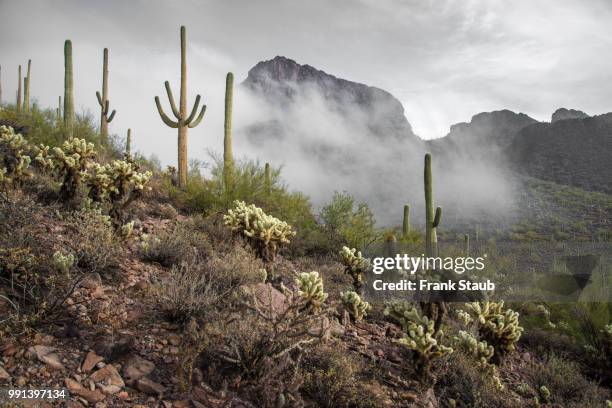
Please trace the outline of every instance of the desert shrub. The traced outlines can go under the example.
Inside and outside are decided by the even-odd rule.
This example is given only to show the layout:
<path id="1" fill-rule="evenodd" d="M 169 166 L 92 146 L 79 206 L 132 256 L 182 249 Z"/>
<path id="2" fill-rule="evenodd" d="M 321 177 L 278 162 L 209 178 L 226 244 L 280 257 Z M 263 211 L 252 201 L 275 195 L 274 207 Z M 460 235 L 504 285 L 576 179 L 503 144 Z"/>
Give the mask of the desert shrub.
<path id="1" fill-rule="evenodd" d="M 598 386 L 584 377 L 581 373 L 578 364 L 561 358 L 552 354 L 545 357 L 543 361 L 537 361 L 530 364 L 526 369 L 523 378 L 539 396 L 541 387 L 546 387 L 550 393 L 550 402 L 566 407 L 604 406 L 606 399 L 610 399 L 610 392 Z"/>
<path id="2" fill-rule="evenodd" d="M 102 214 L 101 210 L 94 208 L 85 208 L 78 211 L 73 212 L 66 217 L 65 224 L 69 240 L 68 245 L 76 258 L 76 265 L 84 271 L 91 272 L 105 273 L 117 266 L 122 250 L 120 243 L 117 239 L 109 217 Z"/>
<path id="3" fill-rule="evenodd" d="M 327 310 L 323 309 L 316 313 L 305 312 L 309 308 L 306 300 L 298 293 L 287 290 L 282 294 L 269 285 L 260 284 L 246 288 L 242 293 L 239 304 L 232 317 L 221 323 L 219 338 L 210 341 L 210 347 L 204 352 L 204 360 L 208 364 L 210 373 L 216 373 L 209 378 L 214 382 L 235 384 L 233 391 L 258 407 L 301 406 L 303 402 L 299 391 L 302 381 L 299 369 L 302 358 L 314 344 L 327 336 L 329 324 L 325 317 Z"/>
<path id="4" fill-rule="evenodd" d="M 233 208 L 229 210 L 223 219 L 226 226 L 233 232 L 243 237 L 254 249 L 259 257 L 267 262 L 272 262 L 281 246 L 290 243 L 289 239 L 296 234 L 291 225 L 272 216 L 267 214 L 260 208 L 252 204 L 248 205 L 244 202 L 240 201 L 236 201 Z"/>
<path id="5" fill-rule="evenodd" d="M 586 353 L 588 370 L 592 375 L 607 384 L 612 384 L 612 324 L 610 324 L 610 303 L 596 303 L 580 304 L 576 305 L 574 310 L 575 318 L 573 324 L 577 325 L 579 333 L 576 336 L 581 342 Z"/>
<path id="6" fill-rule="evenodd" d="M 407 302 L 391 302 L 385 309 L 384 313 L 391 318 L 399 323 L 405 335 L 399 340 L 399 343 L 414 351 L 416 370 L 419 375 L 425 379 L 430 375 L 430 370 L 432 361 L 453 352 L 453 348 L 442 345 L 441 343 L 444 333 L 440 330 L 436 332 L 434 326 L 435 322 L 427 317 L 421 315 L 417 309 Z"/>
<path id="7" fill-rule="evenodd" d="M 206 234 L 202 233 L 192 222 L 180 222 L 156 235 L 142 235 L 141 241 L 140 253 L 144 260 L 151 262 L 155 262 L 165 267 L 169 267 L 173 265 L 178 265 L 183 261 L 189 261 L 194 257 L 200 256 L 205 257 L 210 253 L 210 246 Z"/>
<path id="8" fill-rule="evenodd" d="M 357 358 L 335 344 L 329 344 L 315 348 L 304 356 L 303 370 L 304 382 L 301 391 L 306 398 L 317 406 L 329 408 L 340 407 L 347 407 L 361 408 L 381 406 L 381 402 L 377 400 L 375 396 L 367 393 L 361 385 L 360 373 L 364 368 L 364 364 Z"/>
<path id="9" fill-rule="evenodd" d="M 204 317 L 219 301 L 222 297 L 229 294 L 220 289 L 214 273 L 205 262 L 196 258 L 189 262 L 182 262 L 180 266 L 173 266 L 167 281 L 155 286 L 153 291 L 158 307 L 164 316 L 173 322 L 185 322 L 192 318 Z"/>
<path id="10" fill-rule="evenodd" d="M 489 373 L 474 363 L 472 358 L 462 353 L 453 353 L 446 360 L 443 368 L 438 372 L 437 381 L 435 385 L 435 392 L 439 402 L 443 407 L 472 408 L 487 408 L 491 407 L 510 408 L 517 408 L 524 407 L 525 403 L 504 391 L 500 391 L 491 380 Z M 450 400 L 455 401 L 452 406 Z"/>
<path id="11" fill-rule="evenodd" d="M 45 324 L 52 324 L 63 316 L 65 301 L 73 292 L 82 278 L 82 273 L 74 264 L 74 257 L 69 248 L 53 252 L 53 239 L 43 224 L 45 217 L 44 209 L 27 197 L 20 197 L 13 200 L 0 200 L 0 296 L 10 304 L 9 316 L 0 324 L 0 337 L 20 334 L 24 331 Z"/>
<path id="12" fill-rule="evenodd" d="M 377 236 L 374 228 L 375 224 L 375 220 L 372 212 L 369 208 L 366 203 L 362 203 L 356 204 L 354 198 L 346 192 L 341 193 L 335 192 L 331 201 L 321 209 L 320 216 L 324 224 L 331 232 L 339 234 L 345 241 L 348 246 L 356 248 L 362 248 L 370 244 L 376 240 Z"/>

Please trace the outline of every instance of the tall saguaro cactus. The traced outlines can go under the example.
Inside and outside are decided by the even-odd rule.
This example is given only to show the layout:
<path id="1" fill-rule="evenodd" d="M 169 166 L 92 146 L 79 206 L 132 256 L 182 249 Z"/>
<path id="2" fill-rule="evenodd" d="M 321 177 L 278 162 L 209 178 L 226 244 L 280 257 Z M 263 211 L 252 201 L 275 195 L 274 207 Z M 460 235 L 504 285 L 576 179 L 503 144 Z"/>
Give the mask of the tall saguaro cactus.
<path id="1" fill-rule="evenodd" d="M 18 68 L 18 86 L 16 102 L 16 108 L 17 112 L 21 112 L 22 110 L 22 72 L 21 65 L 19 65 Z"/>
<path id="2" fill-rule="evenodd" d="M 131 130 L 129 127 L 127 131 L 126 145 L 126 149 L 125 153 L 129 156 L 131 156 Z"/>
<path id="3" fill-rule="evenodd" d="M 27 74 L 24 79 L 24 94 L 23 109 L 26 113 L 30 112 L 30 93 L 31 71 L 31 60 L 28 60 L 27 73 Z"/>
<path id="4" fill-rule="evenodd" d="M 73 137 L 75 115 L 74 112 L 73 79 L 72 43 L 71 40 L 66 40 L 64 46 L 64 60 L 65 66 L 64 89 L 64 124 L 66 131 L 66 135 L 68 139 Z"/>
<path id="5" fill-rule="evenodd" d="M 56 110 L 56 118 L 58 126 L 61 122 L 62 116 L 62 99 L 61 95 L 59 96 L 58 97 L 58 106 Z"/>
<path id="6" fill-rule="evenodd" d="M 434 214 L 434 210 L 432 178 L 431 163 L 431 154 L 427 153 L 425 156 L 424 175 L 425 211 L 426 209 L 426 255 L 430 257 L 438 256 L 437 245 L 437 228 L 441 222 L 442 211 L 441 207 L 437 207 Z"/>
<path id="7" fill-rule="evenodd" d="M 425 200 L 426 222 L 425 228 L 426 230 L 426 246 L 425 251 L 427 257 L 438 257 L 437 234 L 437 228 L 441 222 L 442 212 L 441 207 L 437 207 L 434 213 L 433 187 L 431 165 L 431 154 L 426 153 L 424 163 L 424 186 Z M 421 302 L 421 307 L 424 313 L 430 320 L 434 322 L 434 331 L 437 335 L 441 328 L 443 320 L 447 313 L 446 303 L 442 302 Z"/>
<path id="8" fill-rule="evenodd" d="M 115 115 L 115 109 L 109 114 L 108 83 L 108 49 L 104 47 L 103 54 L 103 71 L 102 94 L 98 91 L 96 93 L 97 100 L 101 108 L 100 129 L 100 134 L 101 142 L 104 146 L 108 144 L 108 125 L 113 119 Z"/>
<path id="9" fill-rule="evenodd" d="M 406 238 L 410 232 L 410 206 L 408 205 L 404 205 L 403 216 L 402 233 L 404 238 Z"/>
<path id="10" fill-rule="evenodd" d="M 1 74 L 1 65 L 0 67 L 0 107 L 2 104 L 2 91 Z"/>
<path id="11" fill-rule="evenodd" d="M 183 25 L 180 29 L 181 47 L 181 79 L 179 109 L 177 109 L 169 82 L 165 81 L 165 86 L 172 111 L 177 120 L 173 121 L 164 112 L 160 102 L 159 97 L 155 97 L 156 106 L 162 120 L 167 126 L 178 129 L 178 171 L 179 187 L 185 187 L 187 180 L 187 168 L 188 164 L 187 149 L 187 144 L 188 128 L 194 128 L 200 123 L 206 110 L 206 105 L 203 105 L 201 110 L 197 117 L 196 116 L 201 97 L 198 93 L 191 114 L 187 117 L 187 78 L 186 55 L 186 31 Z"/>
<path id="12" fill-rule="evenodd" d="M 469 256 L 470 252 L 470 239 L 468 234 L 464 234 L 464 236 L 465 256 Z"/>
<path id="13" fill-rule="evenodd" d="M 264 177 L 264 187 L 266 198 L 267 199 L 269 199 L 271 194 L 271 172 L 270 165 L 267 161 L 265 164 Z"/>
<path id="14" fill-rule="evenodd" d="M 232 120 L 233 98 L 233 73 L 229 72 L 226 77 L 225 106 L 224 138 L 224 175 L 225 191 L 230 192 L 233 187 L 233 163 L 232 140 Z"/>

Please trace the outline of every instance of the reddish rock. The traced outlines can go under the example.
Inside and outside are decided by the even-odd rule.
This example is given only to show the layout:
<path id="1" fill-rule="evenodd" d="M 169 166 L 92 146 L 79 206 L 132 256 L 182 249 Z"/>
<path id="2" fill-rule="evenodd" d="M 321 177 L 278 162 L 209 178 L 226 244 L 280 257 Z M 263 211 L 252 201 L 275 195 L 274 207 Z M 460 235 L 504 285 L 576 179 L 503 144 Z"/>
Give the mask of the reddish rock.
<path id="1" fill-rule="evenodd" d="M 81 386 L 81 384 L 70 378 L 66 378 L 64 381 L 66 386 L 71 394 L 79 396 L 83 398 L 90 403 L 96 403 L 104 400 L 105 398 L 104 394 L 97 390 L 90 390 Z"/>
<path id="2" fill-rule="evenodd" d="M 104 360 L 104 358 L 98 355 L 93 351 L 90 351 L 86 356 L 81 368 L 81 369 L 84 373 L 88 373 L 100 362 Z"/>
<path id="3" fill-rule="evenodd" d="M 138 356 L 134 356 L 126 363 L 123 369 L 123 374 L 128 384 L 130 384 L 138 380 L 143 377 L 147 376 L 155 369 L 155 365 L 151 362 L 144 359 Z"/>
<path id="4" fill-rule="evenodd" d="M 58 355 L 54 352 L 55 350 L 54 348 L 42 345 L 36 345 L 29 348 L 28 351 L 29 355 L 34 354 L 38 359 L 40 361 L 46 364 L 52 368 L 63 371 L 64 367 L 60 360 Z"/>
<path id="5" fill-rule="evenodd" d="M 11 377 L 7 371 L 1 366 L 0 367 L 0 381 L 5 381 L 10 380 Z"/>
<path id="6" fill-rule="evenodd" d="M 108 364 L 103 368 L 95 372 L 90 376 L 90 380 L 97 384 L 99 383 L 103 385 L 113 385 L 123 388 L 125 384 L 122 378 L 116 368 L 112 364 Z"/>
<path id="7" fill-rule="evenodd" d="M 146 377 L 144 377 L 139 379 L 136 383 L 136 388 L 140 391 L 150 395 L 154 395 L 156 396 L 161 394 L 165 392 L 165 387 L 162 385 L 153 381 Z"/>

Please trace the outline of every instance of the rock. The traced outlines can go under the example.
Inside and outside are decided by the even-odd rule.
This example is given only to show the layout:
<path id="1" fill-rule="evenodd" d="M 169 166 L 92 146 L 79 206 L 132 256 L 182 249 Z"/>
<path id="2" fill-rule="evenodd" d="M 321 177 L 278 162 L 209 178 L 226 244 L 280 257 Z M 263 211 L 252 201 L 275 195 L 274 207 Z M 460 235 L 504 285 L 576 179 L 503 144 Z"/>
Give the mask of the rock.
<path id="1" fill-rule="evenodd" d="M 165 392 L 165 387 L 160 384 L 155 382 L 151 380 L 147 377 L 143 377 L 136 381 L 136 388 L 140 391 L 150 395 L 159 395 Z"/>
<path id="2" fill-rule="evenodd" d="M 23 376 L 19 376 L 16 381 L 16 385 L 19 387 L 22 387 L 26 385 L 27 383 L 27 381 L 25 377 Z"/>
<path id="3" fill-rule="evenodd" d="M 123 374 L 128 384 L 131 384 L 143 377 L 148 376 L 155 368 L 155 364 L 142 358 L 138 356 L 134 356 L 126 363 L 123 369 Z"/>
<path id="4" fill-rule="evenodd" d="M 244 286 L 241 288 L 246 292 L 253 295 L 265 308 L 270 307 L 276 314 L 280 314 L 284 312 L 288 306 L 285 295 L 271 285 L 269 284 L 260 283 Z"/>
<path id="5" fill-rule="evenodd" d="M 56 350 L 52 347 L 41 345 L 36 345 L 28 348 L 28 354 L 34 354 L 38 359 L 40 361 L 46 364 L 52 368 L 59 370 L 63 370 L 65 368 L 61 362 L 58 355 L 54 351 Z"/>
<path id="6" fill-rule="evenodd" d="M 102 401 L 106 398 L 104 394 L 96 389 L 92 391 L 84 387 L 79 383 L 72 379 L 66 378 L 64 381 L 66 386 L 71 394 L 79 396 L 85 399 L 87 402 L 95 404 L 96 403 Z"/>
<path id="7" fill-rule="evenodd" d="M 3 356 L 8 357 L 15 355 L 18 351 L 17 345 L 10 343 L 3 346 L 2 353 Z"/>
<path id="8" fill-rule="evenodd" d="M 201 403 L 196 400 L 191 400 L 192 405 L 193 403 L 194 408 L 206 408 L 206 406 L 205 405 Z"/>
<path id="9" fill-rule="evenodd" d="M 429 388 L 425 393 L 423 397 L 424 400 L 422 406 L 426 408 L 438 408 L 438 404 L 436 396 L 433 388 Z"/>
<path id="10" fill-rule="evenodd" d="M 93 292 L 91 293 L 91 297 L 94 299 L 103 299 L 107 297 L 104 292 L 104 290 L 102 286 L 97 286 Z"/>
<path id="11" fill-rule="evenodd" d="M 1 366 L 0 367 L 0 381 L 7 381 L 11 379 L 11 377 L 7 371 Z"/>
<path id="12" fill-rule="evenodd" d="M 129 336 L 123 335 L 119 338 L 111 339 L 110 337 L 106 337 L 99 340 L 93 346 L 94 351 L 99 355 L 104 357 L 108 361 L 112 361 L 127 355 L 133 348 L 135 344 L 135 340 L 134 336 Z"/>
<path id="13" fill-rule="evenodd" d="M 87 373 L 89 373 L 98 363 L 103 361 L 105 359 L 104 358 L 98 355 L 93 351 L 90 351 L 86 356 L 81 368 L 82 372 Z"/>
<path id="14" fill-rule="evenodd" d="M 98 383 L 97 386 L 104 394 L 108 396 L 116 394 L 120 392 L 122 388 L 120 386 L 116 385 L 106 385 Z"/>
<path id="15" fill-rule="evenodd" d="M 122 391 L 118 393 L 117 396 L 119 399 L 126 400 L 129 398 L 129 393 L 128 395 L 127 391 Z"/>
<path id="16" fill-rule="evenodd" d="M 193 388 L 192 393 L 193 398 L 198 401 L 201 402 L 207 403 L 208 401 L 207 392 L 202 388 L 198 386 L 197 386 Z"/>
<path id="17" fill-rule="evenodd" d="M 97 384 L 108 385 L 113 385 L 117 386 L 121 388 L 125 386 L 125 384 L 122 378 L 116 368 L 112 364 L 108 364 L 103 368 L 95 372 L 90 376 L 90 380 Z"/>
<path id="18" fill-rule="evenodd" d="M 179 335 L 175 334 L 171 334 L 168 338 L 169 343 L 173 346 L 179 346 L 181 342 L 181 338 Z"/>

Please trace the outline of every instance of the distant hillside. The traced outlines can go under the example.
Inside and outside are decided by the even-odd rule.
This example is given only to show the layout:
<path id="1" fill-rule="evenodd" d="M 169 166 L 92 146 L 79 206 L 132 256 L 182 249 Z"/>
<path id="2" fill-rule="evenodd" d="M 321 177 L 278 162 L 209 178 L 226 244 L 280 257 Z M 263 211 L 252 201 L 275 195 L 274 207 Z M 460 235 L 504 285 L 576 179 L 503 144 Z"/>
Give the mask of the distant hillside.
<path id="1" fill-rule="evenodd" d="M 528 126 L 520 130 L 513 139 L 507 152 L 514 169 L 519 172 L 527 175 L 561 184 L 576 186 L 588 190 L 612 193 L 612 113 L 579 119 L 558 120 L 552 123 L 539 123 Z"/>

